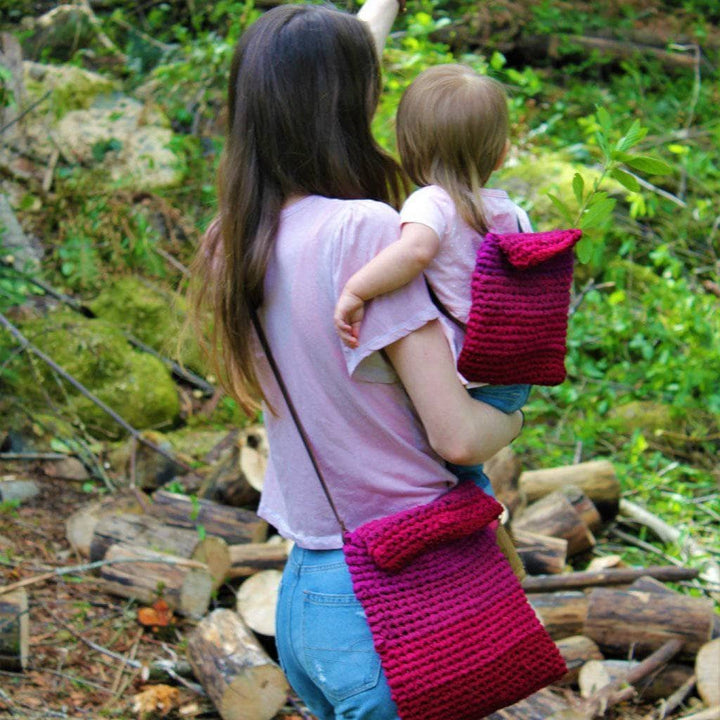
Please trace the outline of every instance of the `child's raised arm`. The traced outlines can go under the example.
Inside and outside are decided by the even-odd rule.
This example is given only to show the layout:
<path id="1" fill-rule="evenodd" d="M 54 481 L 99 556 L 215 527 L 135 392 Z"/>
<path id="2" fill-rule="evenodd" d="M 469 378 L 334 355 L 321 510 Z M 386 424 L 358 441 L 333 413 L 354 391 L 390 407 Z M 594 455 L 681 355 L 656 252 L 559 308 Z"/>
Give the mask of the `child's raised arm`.
<path id="1" fill-rule="evenodd" d="M 406 284 L 423 272 L 438 252 L 439 238 L 436 232 L 426 225 L 419 223 L 407 223 L 402 226 L 400 239 L 385 248 L 347 281 L 337 302 L 334 315 L 336 329 L 342 341 L 351 348 L 357 346 L 359 329 L 364 313 L 364 303 L 379 295 L 394 291 Z"/>

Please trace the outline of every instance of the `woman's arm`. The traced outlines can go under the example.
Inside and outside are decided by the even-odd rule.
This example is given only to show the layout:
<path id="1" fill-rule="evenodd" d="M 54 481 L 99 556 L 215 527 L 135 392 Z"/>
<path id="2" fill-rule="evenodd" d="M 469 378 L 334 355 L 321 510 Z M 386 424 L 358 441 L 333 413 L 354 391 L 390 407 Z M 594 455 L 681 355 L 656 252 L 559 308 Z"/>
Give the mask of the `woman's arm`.
<path id="1" fill-rule="evenodd" d="M 506 414 L 484 403 L 472 399 L 459 380 L 448 344 L 438 321 L 433 321 L 385 348 L 388 356 L 400 378 L 425 428 L 431 447 L 448 462 L 463 465 L 482 463 L 511 442 L 520 432 L 522 425 L 522 412 Z"/>
<path id="2" fill-rule="evenodd" d="M 375 297 L 398 289 L 417 277 L 424 271 L 438 252 L 440 240 L 436 232 L 428 226 L 420 223 L 409 222 L 403 225 L 399 239 L 389 245 L 349 278 L 342 291 L 335 308 L 334 319 L 337 331 L 344 343 L 351 347 L 357 346 L 358 329 L 364 313 L 364 303 Z"/>
<path id="3" fill-rule="evenodd" d="M 390 30 L 399 9 L 404 9 L 405 0 L 366 0 L 357 14 L 358 18 L 368 23 L 372 34 L 374 38 L 378 56 L 381 56 Z"/>

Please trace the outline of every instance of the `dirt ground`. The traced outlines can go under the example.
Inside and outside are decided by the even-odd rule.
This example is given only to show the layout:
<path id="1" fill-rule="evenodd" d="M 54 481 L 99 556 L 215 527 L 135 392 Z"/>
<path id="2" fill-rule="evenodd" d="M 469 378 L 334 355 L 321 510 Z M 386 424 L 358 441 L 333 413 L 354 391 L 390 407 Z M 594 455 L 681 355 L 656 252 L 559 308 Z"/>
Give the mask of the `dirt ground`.
<path id="1" fill-rule="evenodd" d="M 0 717 L 29 719 L 42 718 L 196 718 L 214 719 L 219 717 L 208 698 L 183 685 L 182 680 L 157 676 L 147 677 L 148 669 L 155 660 L 184 660 L 185 639 L 194 624 L 178 616 L 170 626 L 156 629 L 144 626 L 138 620 L 138 603 L 103 593 L 94 575 L 88 571 L 41 580 L 42 576 L 58 567 L 83 565 L 88 561 L 75 555 L 65 537 L 64 521 L 73 511 L 94 499 L 77 484 L 37 475 L 40 494 L 15 509 L 0 503 L 0 587 L 26 580 L 37 580 L 26 586 L 29 608 L 30 648 L 26 672 L 19 674 L 0 669 Z M 293 707 L 292 698 L 277 720 L 298 720 L 311 717 L 301 706 Z M 218 595 L 217 604 L 227 605 L 232 597 L 231 587 Z M 143 703 L 156 708 L 156 712 L 144 714 L 136 706 Z M 194 686 L 193 677 L 185 681 Z"/>

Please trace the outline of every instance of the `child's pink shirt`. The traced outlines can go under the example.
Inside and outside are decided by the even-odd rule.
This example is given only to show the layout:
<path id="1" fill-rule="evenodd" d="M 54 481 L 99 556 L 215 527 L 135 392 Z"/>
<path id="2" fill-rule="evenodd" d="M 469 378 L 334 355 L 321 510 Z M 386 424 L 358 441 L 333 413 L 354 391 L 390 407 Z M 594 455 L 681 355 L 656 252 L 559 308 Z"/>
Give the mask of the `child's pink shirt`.
<path id="1" fill-rule="evenodd" d="M 368 302 L 356 350 L 344 347 L 337 335 L 332 320 L 335 303 L 348 278 L 399 236 L 399 215 L 386 204 L 364 200 L 340 200 L 309 196 L 289 206 L 282 213 L 278 235 L 266 276 L 265 297 L 260 316 L 270 345 L 340 513 L 350 529 L 376 518 L 431 501 L 457 481 L 429 446 L 424 429 L 392 367 L 378 351 L 438 317 L 422 277 L 397 291 Z M 295 426 L 266 363 L 261 361 L 261 383 L 277 416 L 266 409 L 264 414 L 271 454 L 258 513 L 281 533 L 309 550 L 341 548 L 341 534 Z"/>
<path id="2" fill-rule="evenodd" d="M 463 323 L 467 323 L 471 302 L 471 277 L 474 269 L 477 250 L 483 236 L 467 225 L 457 212 L 455 205 L 446 191 L 437 185 L 431 185 L 419 189 L 409 196 L 400 213 L 402 223 L 421 223 L 435 231 L 440 240 L 438 252 L 425 271 L 425 276 L 438 298 L 449 312 Z M 518 219 L 524 231 L 531 229 L 527 214 L 511 200 L 505 191 L 493 188 L 483 188 L 480 192 L 486 219 L 491 230 L 498 233 L 518 232 Z M 458 328 L 444 319 L 447 334 L 451 335 L 456 360 L 462 346 L 463 334 Z"/>

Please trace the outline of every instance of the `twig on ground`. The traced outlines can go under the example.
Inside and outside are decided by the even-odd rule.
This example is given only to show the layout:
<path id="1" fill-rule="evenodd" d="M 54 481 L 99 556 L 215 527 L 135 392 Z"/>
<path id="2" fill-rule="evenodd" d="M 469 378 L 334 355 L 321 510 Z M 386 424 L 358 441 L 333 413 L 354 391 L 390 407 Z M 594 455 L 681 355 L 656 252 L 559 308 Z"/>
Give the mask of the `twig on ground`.
<path id="1" fill-rule="evenodd" d="M 641 719 L 643 720 L 663 720 L 681 705 L 694 688 L 696 683 L 696 676 L 692 675 L 674 692 L 667 698 L 662 700 L 658 708 Z"/>
<path id="2" fill-rule="evenodd" d="M 663 552 L 653 545 L 617 528 L 613 528 L 609 530 L 609 534 L 619 539 L 628 544 L 631 544 L 645 551 L 656 555 L 671 564 L 680 567 L 684 566 L 682 562 L 675 558 Z"/>

